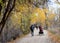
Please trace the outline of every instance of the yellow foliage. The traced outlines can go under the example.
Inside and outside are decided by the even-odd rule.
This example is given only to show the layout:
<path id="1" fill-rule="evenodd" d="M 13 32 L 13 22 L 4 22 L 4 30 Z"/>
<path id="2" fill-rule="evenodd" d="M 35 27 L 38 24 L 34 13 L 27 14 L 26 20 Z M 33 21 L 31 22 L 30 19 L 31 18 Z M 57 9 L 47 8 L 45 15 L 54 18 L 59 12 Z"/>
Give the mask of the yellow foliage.
<path id="1" fill-rule="evenodd" d="M 52 13 L 48 15 L 48 19 L 45 14 L 46 13 L 50 12 L 47 10 L 49 9 L 45 9 L 35 8 L 35 10 L 34 10 L 32 15 L 30 15 L 34 17 L 31 17 L 31 23 L 34 23 L 39 22 L 43 25 L 45 25 L 45 21 L 48 25 L 49 27 L 50 25 L 49 19 L 51 22 L 55 17 L 56 15 Z M 47 18 L 47 22 L 46 20 Z M 36 14 L 37 14 L 37 15 L 36 16 Z"/>
<path id="2" fill-rule="evenodd" d="M 21 13 L 15 13 L 17 14 L 12 14 L 11 19 L 11 20 L 13 24 L 13 25 L 17 25 L 18 23 L 18 26 L 21 22 L 21 17 L 22 17 Z"/>
<path id="3" fill-rule="evenodd" d="M 39 8 L 35 8 L 35 9 L 33 13 L 35 14 L 31 15 L 35 17 L 33 17 L 31 22 L 34 23 L 39 22 L 43 24 L 45 23 L 45 19 L 46 19 L 44 10 Z M 37 17 L 36 15 L 37 12 Z"/>
<path id="4" fill-rule="evenodd" d="M 43 9 L 46 14 L 47 12 L 48 14 L 49 10 L 45 8 L 46 9 Z"/>
<path id="5" fill-rule="evenodd" d="M 54 14 L 50 14 L 48 18 L 49 20 L 53 20 L 54 19 L 56 15 Z"/>
<path id="6" fill-rule="evenodd" d="M 32 14 L 31 17 L 31 23 L 36 23 L 37 21 L 37 16 L 34 14 Z"/>

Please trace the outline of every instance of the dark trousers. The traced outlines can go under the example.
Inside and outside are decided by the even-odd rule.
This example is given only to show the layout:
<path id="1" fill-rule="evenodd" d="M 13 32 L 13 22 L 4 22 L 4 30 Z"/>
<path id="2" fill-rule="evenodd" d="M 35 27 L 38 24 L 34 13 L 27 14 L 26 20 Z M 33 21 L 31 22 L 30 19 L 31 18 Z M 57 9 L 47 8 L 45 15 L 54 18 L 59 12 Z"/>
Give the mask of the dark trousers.
<path id="1" fill-rule="evenodd" d="M 39 34 L 43 34 L 43 30 L 41 30 L 40 29 Z"/>
<path id="2" fill-rule="evenodd" d="M 34 29 L 31 29 L 31 35 L 34 36 Z"/>

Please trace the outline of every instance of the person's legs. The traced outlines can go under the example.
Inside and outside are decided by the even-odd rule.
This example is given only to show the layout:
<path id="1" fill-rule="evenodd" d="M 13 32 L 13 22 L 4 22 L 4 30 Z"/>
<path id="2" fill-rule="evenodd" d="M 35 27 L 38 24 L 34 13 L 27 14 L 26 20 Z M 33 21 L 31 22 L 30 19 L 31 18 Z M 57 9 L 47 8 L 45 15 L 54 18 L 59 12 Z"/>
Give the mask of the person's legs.
<path id="1" fill-rule="evenodd" d="M 34 33 L 32 29 L 31 34 L 33 37 L 34 35 Z"/>
<path id="2" fill-rule="evenodd" d="M 31 32 L 32 36 L 34 36 L 33 31 L 32 34 Z"/>
<path id="3" fill-rule="evenodd" d="M 40 27 L 39 29 L 39 36 L 40 34 Z"/>
<path id="4" fill-rule="evenodd" d="M 30 28 L 31 32 L 31 35 L 34 36 L 34 28 Z"/>
<path id="5" fill-rule="evenodd" d="M 43 34 L 43 31 L 39 31 L 39 34 Z"/>
<path id="6" fill-rule="evenodd" d="M 40 36 L 40 32 L 39 30 L 39 34 Z"/>

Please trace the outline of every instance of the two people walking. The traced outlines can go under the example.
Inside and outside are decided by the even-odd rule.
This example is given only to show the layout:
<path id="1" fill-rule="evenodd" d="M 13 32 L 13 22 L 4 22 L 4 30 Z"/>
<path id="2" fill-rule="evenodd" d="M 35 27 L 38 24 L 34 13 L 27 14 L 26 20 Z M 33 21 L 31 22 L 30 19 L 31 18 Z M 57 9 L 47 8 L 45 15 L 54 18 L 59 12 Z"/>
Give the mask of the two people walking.
<path id="1" fill-rule="evenodd" d="M 34 35 L 34 31 L 35 27 L 37 29 L 39 29 L 39 35 L 42 34 L 43 34 L 43 30 L 41 25 L 39 26 L 38 26 L 35 24 L 34 24 L 30 26 L 31 34 L 33 37 Z"/>

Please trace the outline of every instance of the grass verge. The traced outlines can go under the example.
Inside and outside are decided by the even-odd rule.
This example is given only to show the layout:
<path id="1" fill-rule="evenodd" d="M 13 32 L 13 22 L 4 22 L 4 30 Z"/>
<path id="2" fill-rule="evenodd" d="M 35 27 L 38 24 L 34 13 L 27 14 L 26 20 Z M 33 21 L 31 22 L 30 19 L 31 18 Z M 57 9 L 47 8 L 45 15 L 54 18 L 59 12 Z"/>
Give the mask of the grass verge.
<path id="1" fill-rule="evenodd" d="M 51 40 L 55 42 L 56 43 L 60 43 L 60 36 L 56 35 L 54 32 L 48 31 L 48 35 L 50 36 Z"/>

